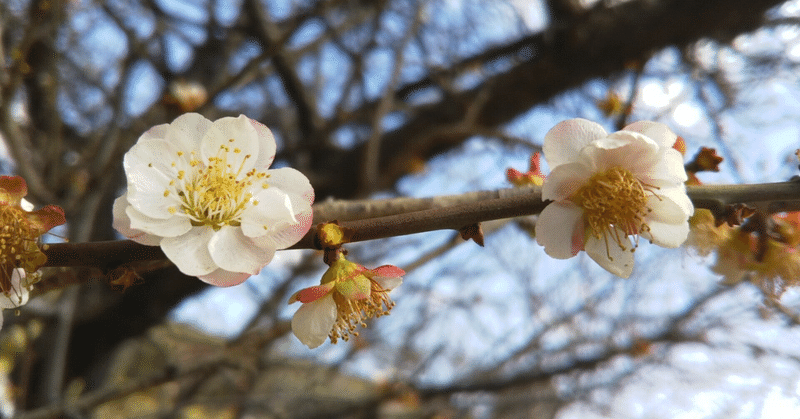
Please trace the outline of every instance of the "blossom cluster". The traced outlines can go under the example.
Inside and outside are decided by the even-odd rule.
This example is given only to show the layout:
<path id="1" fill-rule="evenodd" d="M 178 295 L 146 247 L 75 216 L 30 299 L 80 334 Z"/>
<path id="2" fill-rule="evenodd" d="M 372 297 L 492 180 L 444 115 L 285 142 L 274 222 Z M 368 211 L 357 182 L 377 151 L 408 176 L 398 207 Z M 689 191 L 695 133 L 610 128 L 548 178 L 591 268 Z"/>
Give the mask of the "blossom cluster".
<path id="1" fill-rule="evenodd" d="M 46 261 L 46 257 L 39 247 L 40 236 L 54 227 L 65 223 L 64 211 L 56 205 L 48 205 L 36 211 L 32 211 L 33 206 L 23 198 L 27 193 L 27 184 L 20 176 L 0 176 L 0 274 L 0 309 L 16 308 L 27 303 L 29 291 L 33 283 L 37 282 L 40 275 L 38 270 Z M 2 327 L 3 318 L 0 310 L 0 327 Z"/>

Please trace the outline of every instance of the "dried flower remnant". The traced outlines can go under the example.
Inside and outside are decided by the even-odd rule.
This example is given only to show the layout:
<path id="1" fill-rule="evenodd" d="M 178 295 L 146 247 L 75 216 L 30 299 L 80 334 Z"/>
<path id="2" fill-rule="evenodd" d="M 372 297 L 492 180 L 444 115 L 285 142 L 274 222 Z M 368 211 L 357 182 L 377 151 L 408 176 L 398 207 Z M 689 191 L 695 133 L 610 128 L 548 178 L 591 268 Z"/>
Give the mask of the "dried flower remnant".
<path id="1" fill-rule="evenodd" d="M 660 246 L 673 248 L 681 245 L 686 239 L 689 231 L 688 218 L 693 214 L 694 208 L 686 193 L 684 183 L 687 179 L 681 154 L 673 148 L 678 137 L 663 124 L 647 121 L 640 121 L 627 126 L 621 131 L 609 134 L 598 124 L 584 119 L 572 119 L 558 124 L 546 134 L 544 144 L 544 156 L 552 170 L 543 183 L 542 199 L 553 201 L 540 214 L 536 229 L 537 240 L 550 256 L 561 259 L 570 258 L 583 250 L 606 270 L 621 277 L 629 277 L 633 268 L 633 252 L 640 236 Z"/>
<path id="2" fill-rule="evenodd" d="M 388 314 L 394 305 L 387 293 L 401 284 L 404 271 L 396 266 L 386 265 L 373 269 L 368 269 L 361 265 L 347 260 L 341 255 L 332 264 L 322 277 L 321 284 L 298 291 L 289 299 L 289 304 L 299 302 L 304 303 L 292 318 L 292 330 L 302 343 L 313 349 L 321 345 L 328 336 L 334 344 L 340 339 L 347 341 L 351 335 L 357 336 L 356 326 L 366 327 L 366 320 Z"/>
<path id="3" fill-rule="evenodd" d="M 65 223 L 64 211 L 59 207 L 51 204 L 36 211 L 29 211 L 23 207 L 29 205 L 23 198 L 27 193 L 27 184 L 20 176 L 0 176 L 0 274 L 0 308 L 11 308 L 18 307 L 26 303 L 30 286 L 41 278 L 38 269 L 48 260 L 39 247 L 40 236 L 54 227 Z"/>
<path id="4" fill-rule="evenodd" d="M 159 245 L 167 256 L 183 273 L 217 286 L 235 286 L 257 273 L 270 262 L 276 250 L 289 247 L 301 239 L 311 226 L 314 192 L 307 178 L 293 168 L 268 169 L 275 157 L 276 145 L 270 130 L 261 124 L 244 116 L 222 118 L 213 122 L 198 114 L 188 113 L 170 123 L 154 127 L 141 136 L 135 146 L 125 155 L 124 166 L 128 182 L 127 193 L 116 200 L 114 206 L 114 227 L 123 235 L 141 244 Z"/>

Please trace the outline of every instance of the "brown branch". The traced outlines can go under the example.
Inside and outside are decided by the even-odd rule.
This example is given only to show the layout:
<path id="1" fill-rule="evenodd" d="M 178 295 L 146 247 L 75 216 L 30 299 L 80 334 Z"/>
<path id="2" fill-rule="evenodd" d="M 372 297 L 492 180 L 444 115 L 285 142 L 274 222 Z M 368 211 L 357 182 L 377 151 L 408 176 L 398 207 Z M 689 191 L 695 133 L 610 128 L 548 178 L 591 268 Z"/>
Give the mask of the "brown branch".
<path id="1" fill-rule="evenodd" d="M 525 189 L 510 189 L 469 193 L 463 196 L 439 197 L 458 202 L 460 198 L 469 197 L 454 205 L 440 207 L 441 203 L 437 198 L 401 198 L 373 201 L 372 205 L 381 216 L 364 209 L 370 202 L 354 202 L 355 210 L 373 217 L 340 222 L 342 227 L 352 231 L 351 242 L 371 240 L 438 230 L 457 230 L 466 226 L 484 221 L 537 214 L 550 202 L 541 200 L 541 189 L 535 186 Z M 708 185 L 687 187 L 689 195 L 697 208 L 706 208 L 716 212 L 724 211 L 727 205 L 739 203 L 766 203 L 770 212 L 800 210 L 800 182 L 782 182 L 750 185 Z M 131 241 L 108 241 L 104 242 L 50 244 L 44 251 L 48 258 L 46 266 L 94 266 L 107 269 L 131 262 L 161 259 L 165 257 L 159 247 L 141 245 Z M 346 215 L 352 211 L 346 204 L 336 202 L 329 204 L 317 204 L 315 210 L 326 214 L 325 220 L 315 216 L 315 223 L 336 219 L 337 212 Z M 316 229 L 312 230 L 290 249 L 316 249 Z M 338 206 L 338 211 L 327 210 L 326 205 Z"/>

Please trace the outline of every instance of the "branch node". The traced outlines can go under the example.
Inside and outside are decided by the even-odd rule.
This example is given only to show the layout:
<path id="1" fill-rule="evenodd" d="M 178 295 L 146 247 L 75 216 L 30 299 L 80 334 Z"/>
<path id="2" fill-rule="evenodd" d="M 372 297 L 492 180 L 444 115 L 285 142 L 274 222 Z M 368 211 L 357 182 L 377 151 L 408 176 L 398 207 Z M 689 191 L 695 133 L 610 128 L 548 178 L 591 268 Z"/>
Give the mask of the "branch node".
<path id="1" fill-rule="evenodd" d="M 462 239 L 467 240 L 467 241 L 471 239 L 480 246 L 484 248 L 484 237 L 481 225 L 480 223 L 475 223 L 463 227 L 458 230 L 460 234 Z"/>

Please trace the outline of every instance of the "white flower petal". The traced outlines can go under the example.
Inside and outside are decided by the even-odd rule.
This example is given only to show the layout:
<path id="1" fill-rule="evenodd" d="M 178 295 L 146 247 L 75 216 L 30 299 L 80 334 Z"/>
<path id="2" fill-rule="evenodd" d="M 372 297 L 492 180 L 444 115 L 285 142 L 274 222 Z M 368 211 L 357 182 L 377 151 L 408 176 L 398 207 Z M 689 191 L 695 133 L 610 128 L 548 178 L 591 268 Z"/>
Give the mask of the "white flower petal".
<path id="1" fill-rule="evenodd" d="M 632 131 L 640 133 L 655 141 L 661 148 L 668 148 L 672 147 L 677 139 L 677 135 L 665 125 L 657 122 L 649 121 L 637 121 L 623 128 L 624 131 Z"/>
<path id="2" fill-rule="evenodd" d="M 392 290 L 397 287 L 401 285 L 403 281 L 403 277 L 390 277 L 376 276 L 372 278 L 382 289 L 387 291 Z"/>
<path id="3" fill-rule="evenodd" d="M 223 226 L 220 230 L 215 232 L 211 238 L 208 245 L 208 249 L 214 262 L 221 268 L 233 272 L 240 272 L 255 275 L 259 273 L 263 267 L 271 261 L 275 252 L 275 248 L 263 248 L 258 246 L 242 233 L 242 229 L 229 226 Z"/>
<path id="4" fill-rule="evenodd" d="M 609 240 L 608 245 L 604 239 L 599 239 L 589 234 L 587 238 L 585 246 L 586 253 L 602 267 L 613 274 L 623 278 L 628 278 L 632 272 L 634 264 L 634 258 L 631 244 L 624 250 L 616 243 Z M 622 237 L 625 234 L 619 229 L 618 232 Z"/>
<path id="5" fill-rule="evenodd" d="M 206 275 L 198 275 L 198 279 L 211 285 L 221 287 L 228 287 L 238 285 L 247 280 L 251 275 L 247 273 L 233 272 L 227 271 L 223 269 L 218 269 Z"/>
<path id="6" fill-rule="evenodd" d="M 644 170 L 639 169 L 635 170 L 631 170 L 635 176 L 646 183 L 656 186 L 682 184 L 688 179 L 684 166 L 683 157 L 677 150 L 671 149 L 664 150 L 655 157 L 649 167 Z"/>
<path id="7" fill-rule="evenodd" d="M 669 200 L 676 204 L 682 211 L 685 219 L 694 214 L 694 208 L 692 202 L 688 196 L 684 185 L 680 184 L 679 186 L 668 188 L 662 188 L 656 191 L 657 195 L 662 199 Z"/>
<path id="8" fill-rule="evenodd" d="M 169 129 L 170 124 L 161 124 L 151 128 L 140 136 L 136 143 L 146 141 L 157 139 L 162 139 L 166 138 L 167 133 Z"/>
<path id="9" fill-rule="evenodd" d="M 171 178 L 160 171 L 146 165 L 138 165 L 126 171 L 128 179 L 128 188 L 127 197 L 129 204 L 136 208 L 140 212 L 152 218 L 168 219 L 174 216 L 170 209 L 171 207 L 176 209 L 180 207 L 181 203 L 173 188 L 170 184 Z"/>
<path id="10" fill-rule="evenodd" d="M 20 199 L 20 207 L 24 210 L 28 212 L 33 212 L 35 206 L 25 198 Z"/>
<path id="11" fill-rule="evenodd" d="M 137 210 L 132 206 L 128 206 L 125 212 L 129 219 L 129 224 L 132 230 L 142 232 L 154 236 L 161 238 L 166 237 L 176 237 L 187 233 L 192 227 L 190 220 L 185 217 L 174 216 L 167 219 L 162 219 L 149 217 Z"/>
<path id="12" fill-rule="evenodd" d="M 184 151 L 188 156 L 193 151 L 198 152 L 201 140 L 212 125 L 211 121 L 199 114 L 195 113 L 187 113 L 180 116 L 170 123 L 164 137 L 166 141 L 174 145 L 178 149 Z"/>
<path id="13" fill-rule="evenodd" d="M 200 154 L 204 163 L 209 164 L 209 158 L 224 158 L 227 166 L 228 164 L 234 173 L 238 172 L 242 178 L 254 166 L 259 154 L 259 138 L 258 133 L 248 118 L 243 115 L 237 118 L 228 117 L 215 120 L 201 141 L 200 148 Z"/>
<path id="14" fill-rule="evenodd" d="M 554 127 L 545 135 L 543 147 L 543 154 L 551 170 L 562 164 L 575 161 L 583 148 L 593 141 L 605 137 L 607 134 L 604 128 L 596 123 L 585 119 L 577 118 L 564 121 L 558 124 Z"/>
<path id="15" fill-rule="evenodd" d="M 123 166 L 127 174 L 133 168 L 139 166 L 147 166 L 159 171 L 171 177 L 177 175 L 177 168 L 171 164 L 177 161 L 179 148 L 166 141 L 157 139 L 152 139 L 145 141 L 140 141 L 129 150 L 125 155 L 123 159 Z"/>
<path id="16" fill-rule="evenodd" d="M 160 243 L 161 247 L 165 254 L 185 275 L 194 276 L 206 275 L 216 270 L 218 267 L 213 260 L 208 249 L 208 244 L 215 231 L 211 227 L 203 226 L 193 228 L 187 233 L 181 236 L 165 238 Z"/>
<path id="17" fill-rule="evenodd" d="M 249 237 L 259 237 L 268 233 L 278 225 L 291 224 L 296 224 L 297 220 L 295 217 L 289 196 L 276 188 L 269 188 L 260 190 L 252 199 L 258 202 L 258 205 L 251 205 L 242 212 L 241 217 L 241 228 L 245 235 Z"/>
<path id="18" fill-rule="evenodd" d="M 658 145 L 648 138 L 634 132 L 616 132 L 603 139 L 594 142 L 585 148 L 581 154 L 585 164 L 589 161 L 597 171 L 602 172 L 614 167 L 624 167 L 634 174 L 648 169 L 653 163 L 655 156 L 659 154 Z"/>
<path id="19" fill-rule="evenodd" d="M 546 207 L 539 216 L 535 230 L 537 242 L 545 248 L 545 252 L 552 257 L 559 259 L 566 259 L 574 256 L 582 249 L 584 237 L 583 210 L 570 202 L 564 203 L 553 202 Z"/>
<path id="20" fill-rule="evenodd" d="M 131 208 L 127 200 L 127 193 L 116 199 L 113 205 L 113 227 L 122 235 L 138 243 L 146 245 L 159 245 L 161 240 L 160 236 L 151 235 L 139 230 L 131 228 L 131 220 L 127 214 L 126 209 Z"/>
<path id="21" fill-rule="evenodd" d="M 659 199 L 653 196 L 648 198 L 648 207 L 653 210 L 647 217 L 645 221 L 650 228 L 649 232 L 643 232 L 639 235 L 662 247 L 675 248 L 683 244 L 688 236 L 689 231 L 688 216 L 681 207 L 670 199 L 664 198 Z"/>
<path id="22" fill-rule="evenodd" d="M 300 197 L 310 205 L 314 200 L 314 191 L 307 177 L 295 169 L 291 168 L 281 168 L 267 171 L 268 177 L 267 182 L 271 187 L 275 187 L 292 196 Z"/>
<path id="23" fill-rule="evenodd" d="M 17 308 L 27 303 L 29 296 L 29 290 L 25 287 L 21 285 L 21 281 L 25 276 L 24 269 L 17 268 L 12 270 L 12 273 L 10 281 L 11 288 L 8 292 L 8 296 L 4 292 L 0 292 L 0 309 L 10 309 Z"/>
<path id="24" fill-rule="evenodd" d="M 256 130 L 259 142 L 258 154 L 256 159 L 254 162 L 254 167 L 259 170 L 263 170 L 269 167 L 272 163 L 274 159 L 276 151 L 276 143 L 273 134 L 266 126 L 255 120 L 249 119 L 249 121 Z"/>
<path id="25" fill-rule="evenodd" d="M 547 200 L 562 201 L 568 198 L 588 180 L 592 174 L 591 170 L 581 163 L 565 163 L 552 170 L 550 174 L 545 179 L 542 188 L 542 199 Z"/>
<path id="26" fill-rule="evenodd" d="M 294 315 L 291 324 L 293 332 L 302 343 L 312 349 L 317 347 L 324 343 L 332 329 L 337 317 L 337 312 L 336 305 L 331 294 L 329 294 L 313 302 L 303 304 Z"/>

